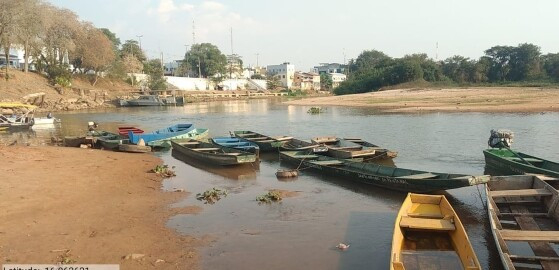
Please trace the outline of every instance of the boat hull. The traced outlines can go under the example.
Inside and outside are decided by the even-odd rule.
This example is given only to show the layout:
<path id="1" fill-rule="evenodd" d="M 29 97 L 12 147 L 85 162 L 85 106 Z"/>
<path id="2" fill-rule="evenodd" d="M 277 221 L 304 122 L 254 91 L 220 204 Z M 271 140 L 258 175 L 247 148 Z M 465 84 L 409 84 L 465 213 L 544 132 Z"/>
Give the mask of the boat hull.
<path id="1" fill-rule="evenodd" d="M 158 148 L 167 148 L 171 147 L 171 145 L 170 141 L 173 140 L 179 140 L 188 139 L 199 140 L 204 138 L 208 136 L 210 130 L 206 129 L 202 129 L 196 128 L 197 129 L 193 129 L 186 133 L 171 137 L 161 140 L 159 140 L 147 142 L 147 145 Z"/>
<path id="2" fill-rule="evenodd" d="M 303 168 L 308 168 L 324 175 L 334 176 L 345 180 L 349 180 L 377 186 L 398 191 L 424 193 L 458 188 L 485 183 L 489 180 L 489 176 L 476 176 L 453 174 L 440 174 L 449 176 L 445 178 L 433 179 L 422 179 L 424 178 L 413 179 L 411 175 L 407 177 L 390 175 L 397 170 L 412 172 L 417 175 L 427 173 L 427 172 L 384 166 L 379 164 L 355 162 L 322 156 L 318 159 L 322 161 L 328 161 L 333 162 L 338 161 L 347 166 L 342 167 L 322 165 L 314 163 L 309 159 L 293 157 L 293 152 L 281 152 L 280 155 L 281 160 Z"/>
<path id="3" fill-rule="evenodd" d="M 508 150 L 504 149 L 489 149 L 483 151 L 485 161 L 487 166 L 509 175 L 531 173 L 548 175 L 556 177 L 559 177 L 559 164 L 557 163 L 545 160 L 519 152 L 515 152 L 526 160 L 530 161 L 539 160 L 546 163 L 542 165 L 548 168 L 542 168 L 524 163 L 518 158 L 511 157 L 507 158 L 505 156 L 513 153 Z"/>
<path id="4" fill-rule="evenodd" d="M 138 134 L 133 131 L 128 131 L 128 136 L 130 139 L 131 143 L 136 144 L 138 143 L 140 139 L 143 139 L 146 144 L 153 141 L 163 140 L 167 140 L 171 138 L 185 134 L 194 129 L 193 124 L 179 124 L 175 125 L 149 133 Z"/>
<path id="5" fill-rule="evenodd" d="M 226 147 L 236 149 L 242 151 L 253 153 L 258 157 L 260 152 L 260 149 L 258 145 L 254 143 L 247 140 L 241 138 L 227 137 L 219 137 L 217 138 L 212 138 L 210 139 L 211 143 L 224 147 Z"/>
<path id="6" fill-rule="evenodd" d="M 258 145 L 260 149 L 260 152 L 266 152 L 277 151 L 279 147 L 280 147 L 288 141 L 284 140 L 279 140 L 275 138 L 250 131 L 234 131 L 235 136 L 252 142 Z"/>
<path id="7" fill-rule="evenodd" d="M 213 144 L 201 142 L 196 140 L 188 140 L 179 142 L 172 139 L 171 143 L 173 150 L 185 157 L 192 158 L 210 164 L 220 166 L 230 166 L 251 163 L 256 161 L 256 155 L 250 153 L 244 152 L 229 148 L 223 147 L 219 147 Z M 215 149 L 211 151 L 200 151 L 203 149 L 207 150 L 212 149 Z"/>

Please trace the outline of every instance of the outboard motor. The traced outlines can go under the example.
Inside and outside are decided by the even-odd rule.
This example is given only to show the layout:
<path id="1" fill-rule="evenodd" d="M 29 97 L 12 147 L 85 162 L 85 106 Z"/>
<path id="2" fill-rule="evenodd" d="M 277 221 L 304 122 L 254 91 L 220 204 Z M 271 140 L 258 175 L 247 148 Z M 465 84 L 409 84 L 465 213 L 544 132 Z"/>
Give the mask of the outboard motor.
<path id="1" fill-rule="evenodd" d="M 488 141 L 488 145 L 492 148 L 504 148 L 502 147 L 510 148 L 513 142 L 514 135 L 512 131 L 504 129 L 499 129 L 501 130 L 491 130 L 491 133 L 490 137 Z"/>

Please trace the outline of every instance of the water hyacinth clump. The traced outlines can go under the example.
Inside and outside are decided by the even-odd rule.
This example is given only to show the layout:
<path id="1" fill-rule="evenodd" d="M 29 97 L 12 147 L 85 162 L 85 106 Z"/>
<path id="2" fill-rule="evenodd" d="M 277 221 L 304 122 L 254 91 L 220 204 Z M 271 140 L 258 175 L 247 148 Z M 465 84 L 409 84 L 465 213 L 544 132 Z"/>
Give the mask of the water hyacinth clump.
<path id="1" fill-rule="evenodd" d="M 158 165 L 153 169 L 150 171 L 153 173 L 155 173 L 163 177 L 171 177 L 176 176 L 175 172 L 166 165 Z"/>
<path id="2" fill-rule="evenodd" d="M 227 190 L 221 190 L 216 188 L 212 188 L 202 193 L 198 193 L 196 196 L 197 200 L 204 201 L 204 204 L 214 204 L 222 198 L 220 197 L 227 197 L 228 193 Z"/>
<path id="3" fill-rule="evenodd" d="M 280 192 L 276 191 L 269 191 L 268 193 L 257 197 L 256 200 L 257 201 L 260 203 L 267 203 L 278 202 L 282 201 L 282 196 Z"/>

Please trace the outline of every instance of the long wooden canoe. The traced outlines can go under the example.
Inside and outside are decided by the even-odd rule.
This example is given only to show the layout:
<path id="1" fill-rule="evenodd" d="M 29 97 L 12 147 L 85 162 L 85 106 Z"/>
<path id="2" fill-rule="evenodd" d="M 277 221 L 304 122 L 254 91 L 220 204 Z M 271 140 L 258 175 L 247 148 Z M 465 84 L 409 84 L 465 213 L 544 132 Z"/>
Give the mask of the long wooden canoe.
<path id="1" fill-rule="evenodd" d="M 494 148 L 492 149 L 488 149 L 483 151 L 485 158 L 486 165 L 508 175 L 529 173 L 542 174 L 557 177 L 559 177 L 559 163 L 554 162 L 505 148 L 501 149 Z"/>
<path id="2" fill-rule="evenodd" d="M 178 124 L 174 125 L 148 133 L 144 133 L 140 134 L 136 133 L 132 130 L 128 130 L 128 136 L 132 144 L 137 144 L 142 138 L 146 144 L 148 144 L 153 141 L 159 141 L 172 138 L 184 134 L 195 128 L 192 124 L 188 123 L 189 124 L 184 124 Z"/>
<path id="3" fill-rule="evenodd" d="M 242 151 L 253 153 L 254 153 L 258 158 L 260 149 L 258 145 L 257 144 L 242 138 L 234 137 L 215 137 L 210 139 L 210 142 L 219 146 L 233 148 Z"/>
<path id="4" fill-rule="evenodd" d="M 174 152 L 176 151 L 186 157 L 188 157 L 202 161 L 208 164 L 224 166 L 231 165 L 237 165 L 255 162 L 256 160 L 256 155 L 251 153 L 245 152 L 231 148 L 218 146 L 213 144 L 195 140 L 188 139 L 186 140 L 171 140 L 171 144 Z"/>
<path id="5" fill-rule="evenodd" d="M 374 160 L 375 159 L 392 158 L 396 156 L 396 153 L 359 139 L 344 139 L 333 137 L 317 137 L 310 140 L 315 143 L 327 146 L 328 150 L 327 154 L 332 157 L 342 159 L 361 158 Z"/>
<path id="6" fill-rule="evenodd" d="M 201 128 L 194 128 L 185 133 L 184 133 L 174 136 L 160 140 L 151 141 L 147 143 L 146 144 L 152 147 L 157 148 L 170 148 L 171 146 L 170 140 L 175 140 L 190 139 L 199 140 L 205 138 L 209 133 L 209 129 Z"/>
<path id="7" fill-rule="evenodd" d="M 288 140 L 284 145 L 280 146 L 280 150 L 283 151 L 293 151 L 312 150 L 316 153 L 317 152 L 328 152 L 328 147 L 321 145 L 317 143 L 309 142 L 293 138 L 294 139 Z"/>
<path id="8" fill-rule="evenodd" d="M 96 147 L 106 149 L 113 150 L 118 149 L 119 145 L 122 144 L 128 144 L 129 140 L 118 134 L 113 133 L 104 131 L 92 131 L 87 134 L 94 137 L 94 143 Z"/>
<path id="9" fill-rule="evenodd" d="M 249 131 L 234 131 L 233 133 L 235 137 L 242 138 L 255 143 L 259 146 L 261 152 L 268 152 L 276 150 L 284 144 L 289 140 L 293 138 L 287 136 L 277 137 L 272 137 L 260 134 L 255 132 Z"/>
<path id="10" fill-rule="evenodd" d="M 518 175 L 514 176 L 505 176 L 493 177 L 486 185 L 487 206 L 491 229 L 504 269 L 508 270 L 523 269 L 559 269 L 559 257 L 552 244 L 559 242 L 559 192 L 553 187 L 559 185 L 559 180 L 541 175 Z M 533 255 L 517 254 L 513 254 L 514 249 L 509 249 L 508 242 L 523 242 L 528 243 Z"/>
<path id="11" fill-rule="evenodd" d="M 460 174 L 455 174 L 431 172 L 393 167 L 372 163 L 357 162 L 349 160 L 337 159 L 326 156 L 318 155 L 308 151 L 285 151 L 280 153 L 281 160 L 303 168 L 311 168 L 325 175 L 337 176 L 344 179 L 361 182 L 400 191 L 426 193 L 441 190 L 452 189 L 485 183 L 489 180 L 489 176 L 475 176 Z"/>
<path id="12" fill-rule="evenodd" d="M 426 195 L 409 193 L 402 205 L 395 222 L 392 245 L 390 270 L 419 269 L 439 270 L 456 269 L 476 270 L 481 268 L 480 264 L 470 242 L 466 232 L 458 216 L 444 195 Z"/>

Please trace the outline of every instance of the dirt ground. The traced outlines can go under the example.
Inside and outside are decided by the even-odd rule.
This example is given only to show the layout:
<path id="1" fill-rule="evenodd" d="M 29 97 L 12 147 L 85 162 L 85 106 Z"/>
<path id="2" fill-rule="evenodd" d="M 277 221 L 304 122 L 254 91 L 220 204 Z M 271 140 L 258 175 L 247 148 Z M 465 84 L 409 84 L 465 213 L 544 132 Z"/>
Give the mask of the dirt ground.
<path id="1" fill-rule="evenodd" d="M 400 89 L 349 95 L 311 98 L 285 102 L 291 105 L 368 107 L 388 112 L 542 112 L 559 111 L 559 89 L 526 88 L 516 87 L 481 87 L 477 88 L 437 89 Z"/>
<path id="2" fill-rule="evenodd" d="M 54 147 L 4 147 L 0 146 L 0 258 L 0 263 L 101 263 L 120 264 L 122 269 L 198 269 L 199 256 L 195 248 L 208 244 L 210 236 L 200 239 L 180 235 L 165 226 L 167 219 L 174 214 L 197 214 L 202 210 L 195 206 L 171 209 L 169 204 L 187 196 L 186 192 L 162 192 L 160 176 L 147 172 L 162 161 L 149 154 L 131 154 L 89 149 Z"/>

